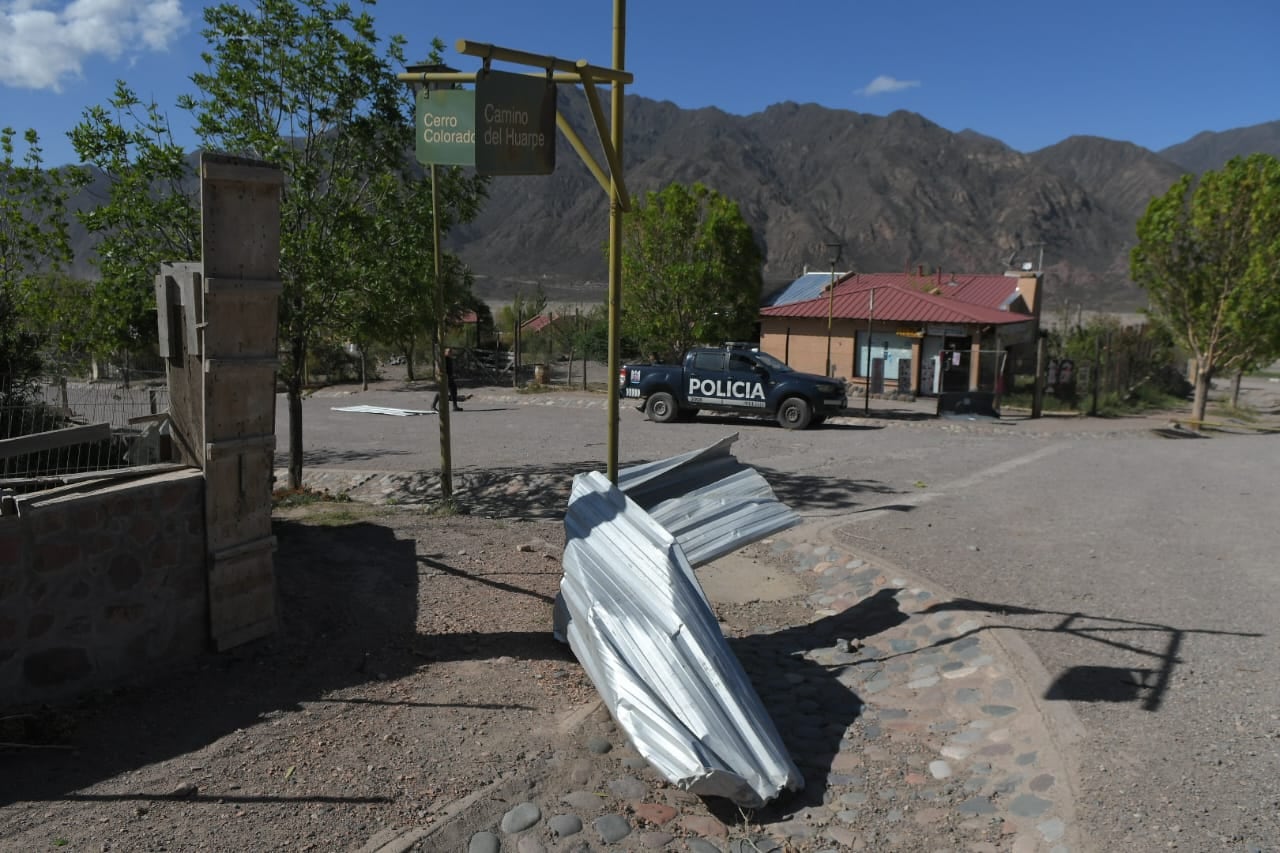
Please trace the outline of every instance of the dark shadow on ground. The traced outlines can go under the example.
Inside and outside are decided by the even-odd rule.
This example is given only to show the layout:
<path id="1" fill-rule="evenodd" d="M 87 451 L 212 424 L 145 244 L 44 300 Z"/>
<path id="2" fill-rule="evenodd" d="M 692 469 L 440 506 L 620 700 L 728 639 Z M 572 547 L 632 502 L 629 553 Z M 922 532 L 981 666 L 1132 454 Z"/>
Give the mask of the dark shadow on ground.
<path id="1" fill-rule="evenodd" d="M 321 527 L 276 520 L 273 529 L 278 541 L 276 560 L 280 624 L 274 636 L 223 654 L 210 654 L 127 687 L 96 692 L 58 709 L 66 722 L 65 738 L 75 751 L 44 751 L 0 755 L 0 805 L 21 801 L 64 799 L 73 792 L 150 764 L 196 751 L 224 736 L 335 692 L 380 678 L 404 676 L 424 663 L 406 650 L 416 638 L 419 572 L 413 540 L 398 539 L 392 529 L 377 524 L 358 523 L 340 527 Z M 139 790 L 137 797 L 171 793 Z M 379 653 L 400 647 L 403 653 Z"/>
<path id="2" fill-rule="evenodd" d="M 770 484 L 779 500 L 797 512 L 805 515 L 840 514 L 855 510 L 866 503 L 861 497 L 868 495 L 879 496 L 901 494 L 901 492 L 882 482 L 875 480 L 854 480 L 816 475 L 784 472 L 761 466 L 754 466 Z"/>
<path id="3" fill-rule="evenodd" d="M 305 451 L 303 455 L 303 467 L 357 463 L 389 457 L 410 455 L 410 451 L 390 449 L 356 450 L 340 450 L 329 448 L 319 448 Z M 276 467 L 287 467 L 289 458 L 287 454 L 277 453 L 273 462 Z"/>
<path id="4" fill-rule="evenodd" d="M 857 655 L 834 652 L 838 641 L 862 641 L 905 622 L 909 617 L 899 609 L 895 588 L 884 588 L 842 612 L 807 624 L 728 640 L 730 647 L 740 660 L 806 783 L 803 791 L 787 793 L 753 813 L 753 819 L 765 823 L 779 821 L 803 809 L 822 805 L 834 757 L 840 752 L 842 736 L 862 711 L 863 703 L 857 692 L 837 680 L 844 667 L 858 661 Z M 706 798 L 707 807 L 727 824 L 740 821 L 739 807 L 726 800 Z M 831 663 L 821 663 L 805 656 L 815 649 L 832 649 Z"/>
<path id="5" fill-rule="evenodd" d="M 886 429 L 883 425 L 879 424 L 863 423 L 841 423 L 825 422 L 813 428 L 828 431 L 837 431 L 860 432 L 872 431 Z"/>
<path id="6" fill-rule="evenodd" d="M 1144 711 L 1158 711 L 1163 701 L 1176 665 L 1186 662 L 1179 655 L 1187 635 L 1210 635 L 1261 638 L 1263 633 L 1181 628 L 1159 623 L 1090 615 L 1085 613 L 1047 610 L 1011 604 L 957 599 L 933 605 L 922 612 L 963 611 L 980 612 L 1004 616 L 1023 616 L 1043 622 L 1042 617 L 1052 617 L 1049 624 L 1006 623 L 988 626 L 1019 631 L 1067 634 L 1141 656 L 1151 661 L 1152 666 L 1135 668 L 1087 665 L 1075 666 L 1062 671 L 1046 692 L 1045 699 L 1087 702 L 1140 702 Z M 967 635 L 959 635 L 944 642 L 954 642 Z M 988 629 L 979 628 L 969 634 Z"/>
<path id="7" fill-rule="evenodd" d="M 780 430 L 785 429 L 772 417 L 755 417 L 735 414 L 701 413 L 689 423 L 721 428 L 726 427 L 734 428 L 745 427 L 758 428 L 762 426 L 771 426 Z M 813 425 L 808 429 L 860 431 L 885 429 L 883 425 L 875 424 L 839 424 L 828 422 Z M 804 431 L 795 431 L 800 435 Z"/>
<path id="8" fill-rule="evenodd" d="M 1205 433 L 1183 428 L 1176 423 L 1168 427 L 1156 428 L 1152 429 L 1152 433 L 1163 438 L 1174 439 L 1182 439 L 1187 438 L 1196 439 L 1209 438 Z"/>
<path id="9" fill-rule="evenodd" d="M 554 604 L 555 596 L 550 596 L 525 589 L 503 582 L 490 580 L 482 576 L 460 570 L 453 567 L 439 559 L 440 555 L 435 558 L 429 556 L 419 557 L 420 561 L 425 565 L 437 571 L 457 577 L 470 579 L 477 583 L 505 592 L 529 596 L 543 601 L 549 604 Z"/>
<path id="10" fill-rule="evenodd" d="M 566 510 L 573 477 L 579 473 L 605 470 L 599 459 L 574 463 L 539 464 L 491 469 L 468 467 L 454 469 L 454 498 L 465 512 L 481 516 L 535 519 L 563 519 Z M 865 497 L 902 494 L 897 490 L 877 480 L 855 480 L 807 474 L 798 474 L 757 466 L 756 470 L 767 480 L 780 501 L 803 515 L 838 514 L 865 508 Z M 429 501 L 438 499 L 438 482 L 433 471 L 393 477 L 398 488 L 415 500 Z M 649 460 L 630 460 L 624 467 L 642 464 Z"/>
<path id="11" fill-rule="evenodd" d="M 890 504 L 886 505 L 880 505 L 852 511 L 858 513 L 876 511 L 889 511 L 906 513 L 911 512 L 918 508 L 916 505 L 904 504 Z"/>
<path id="12" fill-rule="evenodd" d="M 492 469 L 466 467 L 454 469 L 454 493 L 456 501 L 469 513 L 480 516 L 554 520 L 563 519 L 567 506 L 573 477 L 580 473 L 605 470 L 599 459 L 569 463 L 540 464 Z M 431 487 L 435 486 L 433 473 L 428 482 Z"/>
<path id="13" fill-rule="evenodd" d="M 846 417 L 908 421 L 926 421 L 937 420 L 937 414 L 910 409 L 888 408 L 873 408 L 864 413 L 861 407 L 851 408 L 845 410 L 842 416 Z"/>
<path id="14" fill-rule="evenodd" d="M 148 790 L 145 786 L 106 798 L 73 793 L 155 763 L 195 752 L 240 729 L 248 729 L 290 711 L 336 703 L 383 704 L 361 695 L 361 685 L 406 677 L 436 662 L 509 658 L 561 661 L 566 672 L 576 665 L 570 650 L 552 638 L 549 616 L 546 631 L 502 630 L 425 634 L 418 630 L 419 586 L 445 575 L 486 585 L 500 596 L 534 598 L 544 606 L 552 599 L 546 592 L 525 588 L 507 572 L 500 582 L 473 569 L 462 569 L 447 556 L 420 557 L 415 539 L 401 537 L 394 526 L 364 521 L 334 526 L 277 520 L 272 527 L 279 543 L 276 558 L 280 627 L 274 636 L 223 654 L 209 654 L 118 689 L 102 691 L 32 714 L 26 729 L 42 726 L 40 741 L 56 748 L 0 751 L 0 806 L 25 801 L 81 799 L 197 799 L 197 793 Z M 360 804 L 381 799 L 353 796 L 279 797 L 279 802 Z M 497 715 L 524 705 L 490 703 L 465 706 L 490 710 Z M 406 701 L 411 707 L 461 707 L 461 703 Z M 246 798 L 246 802 L 273 802 L 268 798 Z"/>
<path id="15" fill-rule="evenodd" d="M 574 462 L 489 469 L 473 467 L 454 468 L 454 499 L 464 512 L 481 516 L 561 520 L 566 510 L 573 477 L 579 473 L 605 470 L 599 459 Z M 860 497 L 893 495 L 903 493 L 877 480 L 852 480 L 807 474 L 798 474 L 757 466 L 757 470 L 766 478 L 780 501 L 802 514 L 811 515 L 844 513 L 868 508 Z M 429 502 L 438 500 L 438 481 L 433 471 L 393 476 L 392 481 L 407 502 Z M 630 460 L 626 467 L 643 464 L 649 460 Z"/>

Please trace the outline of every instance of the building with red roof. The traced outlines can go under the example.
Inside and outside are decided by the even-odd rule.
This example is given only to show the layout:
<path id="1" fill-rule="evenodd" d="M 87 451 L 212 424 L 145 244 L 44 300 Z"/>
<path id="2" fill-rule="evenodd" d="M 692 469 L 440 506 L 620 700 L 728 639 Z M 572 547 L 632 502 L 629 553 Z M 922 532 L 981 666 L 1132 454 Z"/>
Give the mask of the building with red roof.
<path id="1" fill-rule="evenodd" d="M 945 391 L 1000 390 L 1014 358 L 1033 354 L 1038 334 L 1043 280 L 1040 271 L 1019 271 L 1002 274 L 924 274 L 922 270 L 912 273 L 842 274 L 814 295 L 814 282 L 806 275 L 780 293 L 761 312 L 761 347 L 800 371 L 844 377 L 857 383 L 868 383 L 874 393 L 935 394 Z"/>

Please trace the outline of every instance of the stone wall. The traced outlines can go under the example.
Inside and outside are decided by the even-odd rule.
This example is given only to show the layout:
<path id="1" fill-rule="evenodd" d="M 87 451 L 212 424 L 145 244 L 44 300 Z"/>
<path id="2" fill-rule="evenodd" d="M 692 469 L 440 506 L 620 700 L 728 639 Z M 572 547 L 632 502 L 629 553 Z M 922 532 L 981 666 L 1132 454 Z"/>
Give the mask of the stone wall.
<path id="1" fill-rule="evenodd" d="M 204 476 L 194 468 L 96 488 L 71 486 L 19 498 L 17 515 L 0 515 L 0 706 L 55 700 L 140 675 L 167 662 L 199 654 L 208 648 L 207 576 L 205 563 Z"/>

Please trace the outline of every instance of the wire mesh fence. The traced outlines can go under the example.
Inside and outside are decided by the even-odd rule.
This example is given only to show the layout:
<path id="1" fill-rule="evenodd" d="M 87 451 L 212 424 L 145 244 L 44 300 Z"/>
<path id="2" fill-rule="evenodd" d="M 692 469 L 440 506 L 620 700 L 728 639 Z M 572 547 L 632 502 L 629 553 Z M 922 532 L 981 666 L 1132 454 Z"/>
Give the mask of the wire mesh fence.
<path id="1" fill-rule="evenodd" d="M 88 382 L 59 377 L 20 378 L 0 374 L 0 486 L 17 491 L 28 491 L 60 484 L 68 475 L 90 473 L 167 461 L 169 457 L 166 415 L 169 405 L 168 389 L 161 375 L 139 375 L 136 371 L 129 381 Z"/>

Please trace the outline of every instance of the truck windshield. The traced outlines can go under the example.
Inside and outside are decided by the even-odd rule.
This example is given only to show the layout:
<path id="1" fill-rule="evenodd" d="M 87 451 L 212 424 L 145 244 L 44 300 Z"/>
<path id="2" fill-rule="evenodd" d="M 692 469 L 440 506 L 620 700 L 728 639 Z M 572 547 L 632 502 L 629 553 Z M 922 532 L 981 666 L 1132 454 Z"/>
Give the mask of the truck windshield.
<path id="1" fill-rule="evenodd" d="M 758 363 L 763 366 L 774 372 L 791 372 L 792 369 L 786 364 L 770 354 L 763 352 L 756 352 L 754 355 Z"/>

